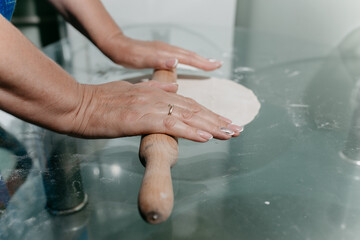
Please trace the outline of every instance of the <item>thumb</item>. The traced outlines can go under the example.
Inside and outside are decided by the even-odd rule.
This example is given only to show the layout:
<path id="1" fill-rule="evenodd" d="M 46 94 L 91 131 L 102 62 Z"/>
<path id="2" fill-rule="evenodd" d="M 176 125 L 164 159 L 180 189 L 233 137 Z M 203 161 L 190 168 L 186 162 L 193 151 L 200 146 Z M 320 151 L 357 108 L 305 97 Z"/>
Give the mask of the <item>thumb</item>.
<path id="1" fill-rule="evenodd" d="M 177 67 L 179 61 L 177 60 L 179 59 L 174 58 L 172 59 L 167 59 L 164 63 L 164 67 L 167 69 L 173 69 Z"/>

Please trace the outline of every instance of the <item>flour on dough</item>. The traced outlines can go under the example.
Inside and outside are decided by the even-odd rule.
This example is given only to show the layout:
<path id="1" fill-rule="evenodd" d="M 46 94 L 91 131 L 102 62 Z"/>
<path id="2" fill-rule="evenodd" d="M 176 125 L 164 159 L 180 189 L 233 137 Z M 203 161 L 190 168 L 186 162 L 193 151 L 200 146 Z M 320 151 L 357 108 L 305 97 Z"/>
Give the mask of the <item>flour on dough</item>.
<path id="1" fill-rule="evenodd" d="M 237 125 L 243 126 L 251 122 L 259 112 L 260 107 L 260 103 L 254 93 L 249 89 L 231 80 L 214 78 L 202 79 L 180 79 L 177 80 L 179 88 L 177 93 L 183 96 L 192 98 L 202 105 L 206 107 L 214 112 L 230 119 Z"/>

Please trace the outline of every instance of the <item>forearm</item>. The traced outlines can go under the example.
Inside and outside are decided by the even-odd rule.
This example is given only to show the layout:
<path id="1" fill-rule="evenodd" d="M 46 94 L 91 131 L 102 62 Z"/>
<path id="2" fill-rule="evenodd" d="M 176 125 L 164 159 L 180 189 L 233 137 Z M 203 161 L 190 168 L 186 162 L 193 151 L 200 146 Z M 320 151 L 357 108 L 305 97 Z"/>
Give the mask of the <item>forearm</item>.
<path id="1" fill-rule="evenodd" d="M 31 44 L 17 29 L 0 16 L 0 51 L 2 56 L 0 59 L 0 109 L 8 112 L 20 118 L 57 131 L 67 133 L 72 131 L 72 127 L 73 119 L 81 101 L 82 87 L 68 74 Z"/>
<path id="2" fill-rule="evenodd" d="M 62 14 L 64 18 L 90 40 L 102 51 L 108 56 L 108 51 L 112 51 L 107 49 L 108 41 L 116 35 L 122 35 L 122 31 L 114 21 L 107 11 L 103 5 L 100 0 L 49 0 L 58 10 Z"/>

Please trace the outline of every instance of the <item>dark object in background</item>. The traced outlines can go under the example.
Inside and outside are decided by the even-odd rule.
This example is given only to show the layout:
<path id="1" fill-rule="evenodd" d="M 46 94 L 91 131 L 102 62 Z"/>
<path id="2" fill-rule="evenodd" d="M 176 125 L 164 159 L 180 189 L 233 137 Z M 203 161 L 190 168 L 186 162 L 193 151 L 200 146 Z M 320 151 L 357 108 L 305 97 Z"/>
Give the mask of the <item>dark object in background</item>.
<path id="1" fill-rule="evenodd" d="M 52 5 L 46 0 L 17 0 L 15 10 L 11 22 L 31 41 L 38 47 L 43 47 L 47 45 L 55 42 L 66 36 L 65 22 Z"/>

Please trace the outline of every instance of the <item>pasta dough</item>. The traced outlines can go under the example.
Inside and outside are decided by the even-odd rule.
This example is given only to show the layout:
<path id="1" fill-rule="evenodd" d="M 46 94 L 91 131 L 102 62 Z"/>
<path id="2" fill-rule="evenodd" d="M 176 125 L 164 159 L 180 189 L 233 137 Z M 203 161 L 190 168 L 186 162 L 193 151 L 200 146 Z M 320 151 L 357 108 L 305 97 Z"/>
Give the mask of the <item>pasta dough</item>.
<path id="1" fill-rule="evenodd" d="M 237 125 L 243 126 L 251 122 L 255 118 L 259 111 L 260 107 L 260 103 L 254 93 L 249 89 L 233 81 L 225 79 L 212 78 L 200 79 L 182 78 L 179 76 L 177 83 L 180 85 L 177 93 L 183 96 L 192 98 L 212 111 L 230 119 Z"/>

